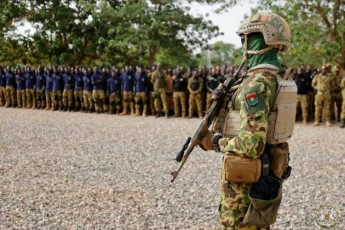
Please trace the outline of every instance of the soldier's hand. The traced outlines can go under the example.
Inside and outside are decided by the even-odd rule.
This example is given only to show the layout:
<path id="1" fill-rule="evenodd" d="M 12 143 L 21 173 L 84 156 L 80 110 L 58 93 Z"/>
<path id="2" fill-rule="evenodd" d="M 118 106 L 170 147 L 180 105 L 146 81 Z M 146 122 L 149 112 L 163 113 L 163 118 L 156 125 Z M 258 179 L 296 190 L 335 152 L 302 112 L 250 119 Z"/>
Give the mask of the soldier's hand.
<path id="1" fill-rule="evenodd" d="M 213 133 L 210 131 L 208 129 L 205 135 L 200 142 L 199 146 L 205 151 L 209 151 L 213 150 Z"/>

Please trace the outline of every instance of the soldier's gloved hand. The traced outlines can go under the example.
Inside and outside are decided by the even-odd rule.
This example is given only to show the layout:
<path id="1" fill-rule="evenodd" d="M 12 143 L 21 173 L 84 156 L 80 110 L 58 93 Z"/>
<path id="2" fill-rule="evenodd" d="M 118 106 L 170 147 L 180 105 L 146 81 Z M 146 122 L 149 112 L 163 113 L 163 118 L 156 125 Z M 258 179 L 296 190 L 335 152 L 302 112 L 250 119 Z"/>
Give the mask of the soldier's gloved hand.
<path id="1" fill-rule="evenodd" d="M 210 131 L 208 129 L 205 135 L 202 139 L 199 145 L 204 151 L 209 151 L 213 150 L 213 133 Z"/>

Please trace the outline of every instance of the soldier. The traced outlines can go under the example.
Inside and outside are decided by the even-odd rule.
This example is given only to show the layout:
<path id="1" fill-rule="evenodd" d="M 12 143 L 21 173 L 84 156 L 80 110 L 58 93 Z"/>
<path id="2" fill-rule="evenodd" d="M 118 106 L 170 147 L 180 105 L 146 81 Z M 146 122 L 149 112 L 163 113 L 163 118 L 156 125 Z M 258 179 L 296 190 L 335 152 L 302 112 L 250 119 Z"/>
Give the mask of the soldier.
<path id="1" fill-rule="evenodd" d="M 109 68 L 103 68 L 102 71 L 103 76 L 104 80 L 104 91 L 107 92 L 107 80 L 111 78 L 111 74 L 109 70 Z M 110 98 L 106 97 L 105 98 L 103 101 L 103 110 L 105 113 L 110 111 L 108 110 L 109 104 L 109 99 Z"/>
<path id="2" fill-rule="evenodd" d="M 93 94 L 92 94 L 94 102 L 96 114 L 102 112 L 103 105 L 104 99 L 105 101 L 104 82 L 105 80 L 103 76 L 100 72 L 99 67 L 96 66 L 94 69 L 94 73 L 91 77 L 91 79 L 93 87 Z"/>
<path id="3" fill-rule="evenodd" d="M 173 90 L 174 110 L 174 117 L 177 117 L 181 115 L 180 110 L 181 112 L 180 107 L 182 110 L 182 117 L 185 118 L 186 116 L 186 97 L 185 92 L 187 88 L 187 80 L 183 75 L 183 69 L 181 68 L 179 68 L 175 77 L 174 75 L 173 82 Z"/>
<path id="4" fill-rule="evenodd" d="M 203 118 L 202 109 L 201 93 L 203 86 L 203 79 L 202 79 L 198 70 L 194 70 L 192 76 L 188 82 L 188 90 L 190 94 L 189 99 L 189 114 L 188 118 L 192 118 L 194 113 L 195 105 L 196 104 L 197 109 L 199 118 Z"/>
<path id="5" fill-rule="evenodd" d="M 151 71 L 148 71 L 148 80 L 149 78 L 148 87 L 148 93 L 149 99 L 150 111 L 151 115 L 155 115 L 154 98 L 155 100 L 154 95 L 154 91 L 153 84 L 151 82 L 152 77 L 152 73 L 156 70 L 156 66 L 152 66 Z"/>
<path id="6" fill-rule="evenodd" d="M 120 116 L 127 115 L 128 113 L 128 106 L 129 106 L 131 111 L 131 115 L 134 116 L 135 115 L 134 108 L 133 96 L 134 84 L 134 78 L 135 78 L 131 70 L 131 68 L 126 66 L 124 70 L 126 71 L 121 75 L 122 88 L 123 104 L 123 111 L 120 115 Z"/>
<path id="7" fill-rule="evenodd" d="M 5 74 L 2 67 L 0 65 L 0 107 L 1 107 L 5 106 L 6 102 L 6 79 Z"/>
<path id="8" fill-rule="evenodd" d="M 93 88 L 91 78 L 92 73 L 92 69 L 90 68 L 83 70 L 83 99 L 85 108 L 85 112 L 89 113 L 93 112 L 93 106 L 94 108 L 92 94 Z"/>
<path id="9" fill-rule="evenodd" d="M 166 93 L 167 103 L 168 113 L 173 110 L 173 70 L 169 69 L 167 72 L 167 76 Z"/>
<path id="10" fill-rule="evenodd" d="M 326 66 L 322 66 L 321 74 L 318 74 L 313 78 L 312 83 L 312 87 L 316 89 L 317 90 L 317 94 L 315 98 L 315 119 L 314 126 L 318 126 L 322 113 L 322 109 L 324 108 L 325 109 L 326 121 L 326 126 L 331 126 L 331 113 L 330 109 L 331 99 L 331 89 L 333 89 L 335 85 L 334 83 L 334 79 L 332 75 L 328 74 L 328 69 Z"/>
<path id="11" fill-rule="evenodd" d="M 151 82 L 154 86 L 154 95 L 155 99 L 154 102 L 156 113 L 156 117 L 162 116 L 162 110 L 160 102 L 161 99 L 163 106 L 166 118 L 170 118 L 169 117 L 168 111 L 169 112 L 167 105 L 166 93 L 167 77 L 165 73 L 162 69 L 162 67 L 161 63 L 157 63 L 157 69 L 152 74 Z"/>
<path id="12" fill-rule="evenodd" d="M 49 68 L 45 68 L 45 73 L 44 73 L 46 85 L 45 90 L 46 106 L 44 110 L 51 110 L 52 106 L 53 97 L 52 93 L 53 83 L 52 74 L 52 70 Z"/>
<path id="13" fill-rule="evenodd" d="M 27 105 L 26 109 L 35 109 L 36 107 L 36 94 L 35 89 L 36 87 L 35 82 L 36 82 L 34 74 L 32 72 L 30 67 L 26 67 L 26 71 L 25 75 L 26 83 L 25 89 L 26 87 L 26 93 Z"/>
<path id="14" fill-rule="evenodd" d="M 312 120 L 314 119 L 315 111 L 315 100 L 316 92 L 310 84 L 308 92 L 308 120 Z M 313 71 L 311 65 L 308 65 L 307 64 L 305 73 L 306 77 L 310 79 L 311 82 L 316 73 L 313 73 Z"/>
<path id="15" fill-rule="evenodd" d="M 334 76 L 335 83 L 335 87 L 332 91 L 331 111 L 331 123 L 335 124 L 335 106 L 333 105 L 336 105 L 337 109 L 337 117 L 339 123 L 340 121 L 340 117 L 342 109 L 341 110 L 342 104 L 342 96 L 341 91 L 340 84 L 342 80 L 342 76 L 340 74 L 340 68 L 337 66 L 335 66 L 334 72 L 333 76 Z"/>
<path id="16" fill-rule="evenodd" d="M 6 69 L 5 75 L 6 81 L 6 103 L 5 107 L 16 107 L 16 94 L 15 81 L 15 77 L 11 70 L 9 66 Z"/>
<path id="17" fill-rule="evenodd" d="M 211 74 L 207 77 L 207 81 L 206 85 L 207 89 L 207 102 L 206 109 L 207 111 L 210 107 L 212 103 L 212 96 L 213 92 L 218 86 L 222 81 L 223 83 L 223 78 L 221 75 L 217 74 L 215 69 L 214 68 L 211 70 Z"/>
<path id="18" fill-rule="evenodd" d="M 305 75 L 304 70 L 304 69 L 300 67 L 300 68 L 297 69 L 297 73 L 294 78 L 294 80 L 297 86 L 297 107 L 299 103 L 301 105 L 303 121 L 303 125 L 307 125 L 308 109 L 308 94 L 311 84 L 311 80 L 309 76 Z"/>
<path id="19" fill-rule="evenodd" d="M 37 109 L 41 109 L 45 108 L 45 95 L 46 79 L 43 72 L 42 67 L 39 67 L 37 71 L 36 69 L 36 75 L 35 77 L 36 81 L 35 86 L 36 84 L 36 95 L 37 105 Z"/>
<path id="20" fill-rule="evenodd" d="M 26 100 L 25 85 L 26 83 L 25 78 L 20 68 L 17 68 L 16 71 L 16 75 L 17 93 L 17 98 L 18 108 L 25 108 L 26 104 Z"/>
<path id="21" fill-rule="evenodd" d="M 342 107 L 341 118 L 341 122 L 342 122 L 340 127 L 343 128 L 345 128 L 345 77 L 343 77 L 341 82 L 340 84 L 342 95 Z"/>
<path id="22" fill-rule="evenodd" d="M 50 110 L 54 111 L 58 109 L 60 110 L 58 111 L 62 111 L 63 107 L 62 106 L 62 97 L 63 83 L 63 79 L 61 71 L 61 68 L 58 68 L 54 67 L 53 70 L 52 78 L 53 82 L 52 89 L 52 98 L 53 96 L 52 109 Z"/>
<path id="23" fill-rule="evenodd" d="M 72 70 L 68 67 L 65 67 L 64 69 L 65 73 L 63 75 L 64 86 L 63 95 L 63 101 L 64 111 L 69 111 L 70 113 L 73 109 L 73 98 L 74 84 L 75 82 L 73 74 L 70 71 Z"/>
<path id="24" fill-rule="evenodd" d="M 140 106 L 142 103 L 143 107 L 143 111 L 142 116 L 146 117 L 147 116 L 148 102 L 148 98 L 146 94 L 149 80 L 145 71 L 141 68 L 138 69 L 138 74 L 136 74 L 135 79 L 135 97 L 136 111 L 135 115 L 138 116 L 140 116 Z"/>
<path id="25" fill-rule="evenodd" d="M 116 68 L 114 68 L 111 72 L 111 79 L 110 77 L 107 81 L 107 95 L 109 99 L 110 106 L 109 113 L 114 115 L 115 109 L 116 106 L 116 114 L 119 115 L 121 107 L 121 74 L 120 74 L 118 69 Z"/>
<path id="26" fill-rule="evenodd" d="M 75 111 L 79 110 L 84 111 L 85 107 L 84 109 L 83 94 L 83 75 L 80 71 L 80 67 L 76 67 L 74 73 L 74 96 L 75 104 L 74 111 Z"/>
<path id="27" fill-rule="evenodd" d="M 219 209 L 221 229 L 270 229 L 269 225 L 273 224 L 276 218 L 281 200 L 281 180 L 275 178 L 284 178 L 289 169 L 286 162 L 288 155 L 288 139 L 293 129 L 295 117 L 295 107 L 287 107 L 296 101 L 296 94 L 287 93 L 283 95 L 285 100 L 279 101 L 287 110 L 281 116 L 286 116 L 281 121 L 273 122 L 267 118 L 272 110 L 276 111 L 276 95 L 278 84 L 285 84 L 278 75 L 280 64 L 277 54 L 279 50 L 285 50 L 289 46 L 291 39 L 289 27 L 283 18 L 271 13 L 258 13 L 242 23 L 237 33 L 242 37 L 244 57 L 250 64 L 250 69 L 240 85 L 234 86 L 229 92 L 237 89 L 230 103 L 225 103 L 222 108 L 227 109 L 225 114 L 220 113 L 214 122 L 213 131 L 220 133 L 214 137 L 210 130 L 201 141 L 201 145 L 207 150 L 214 150 L 223 153 L 223 162 L 220 192 L 220 204 Z M 266 150 L 271 153 L 278 153 L 285 159 L 279 171 L 266 169 L 266 161 L 262 161 L 264 165 L 261 177 L 257 177 L 257 163 L 250 165 L 245 162 L 260 162 L 261 155 L 266 156 Z M 275 126 L 282 126 L 286 128 L 278 139 L 267 130 L 275 130 Z M 255 190 L 259 184 L 263 185 L 261 189 L 270 189 L 272 199 L 265 198 L 261 192 Z M 296 90 L 295 85 L 287 83 L 286 87 Z M 271 161 L 270 169 L 275 169 L 276 163 Z M 258 182 L 267 183 L 271 184 L 269 188 Z M 284 96 L 291 95 L 290 99 Z M 284 92 L 279 90 L 279 94 Z"/>

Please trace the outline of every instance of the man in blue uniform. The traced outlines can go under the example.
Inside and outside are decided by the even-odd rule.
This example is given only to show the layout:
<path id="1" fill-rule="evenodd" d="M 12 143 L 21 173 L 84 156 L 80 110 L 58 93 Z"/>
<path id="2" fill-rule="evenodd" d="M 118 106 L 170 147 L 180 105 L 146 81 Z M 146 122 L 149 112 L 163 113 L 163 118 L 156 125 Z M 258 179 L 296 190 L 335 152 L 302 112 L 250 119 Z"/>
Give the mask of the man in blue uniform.
<path id="1" fill-rule="evenodd" d="M 16 76 L 17 92 L 17 96 L 18 108 L 25 108 L 26 104 L 25 83 L 26 84 L 25 78 L 20 68 L 17 68 L 16 71 Z"/>
<path id="2" fill-rule="evenodd" d="M 26 72 L 24 76 L 25 76 L 26 82 L 26 87 L 25 85 L 26 91 L 27 107 L 25 108 L 29 109 L 33 108 L 32 109 L 36 108 L 36 104 L 35 81 L 35 77 L 33 73 L 32 72 L 30 67 L 26 67 Z"/>
<path id="3" fill-rule="evenodd" d="M 123 105 L 123 111 L 120 115 L 120 116 L 127 115 L 128 111 L 128 105 L 130 105 L 131 115 L 134 116 L 134 109 L 133 96 L 134 80 L 134 76 L 130 68 L 126 66 L 125 68 L 125 72 L 122 74 L 121 79 L 122 83 Z"/>
<path id="4" fill-rule="evenodd" d="M 75 104 L 74 111 L 79 110 L 80 110 L 84 111 L 83 94 L 83 75 L 80 71 L 79 67 L 76 67 L 74 73 L 74 79 L 75 83 L 74 94 Z"/>
<path id="5" fill-rule="evenodd" d="M 6 69 L 5 75 L 6 81 L 6 103 L 5 107 L 15 107 L 17 103 L 16 102 L 16 96 L 15 81 L 15 77 L 11 70 L 9 66 Z"/>
<path id="6" fill-rule="evenodd" d="M 67 111 L 67 109 L 70 113 L 72 110 L 73 104 L 73 100 L 74 82 L 74 78 L 72 74 L 70 72 L 70 68 L 68 67 L 66 67 L 64 68 L 65 72 L 63 76 L 64 85 L 63 96 L 63 101 L 64 111 Z"/>
<path id="7" fill-rule="evenodd" d="M 107 81 L 107 95 L 109 99 L 110 107 L 110 114 L 114 114 L 115 108 L 116 106 L 116 114 L 119 114 L 121 107 L 121 75 L 118 70 L 119 69 L 114 69 L 111 73 L 111 79 L 110 77 Z"/>
<path id="8" fill-rule="evenodd" d="M 2 67 L 0 67 L 0 107 L 1 107 L 5 106 L 6 102 L 6 79 L 5 74 Z"/>
<path id="9" fill-rule="evenodd" d="M 100 72 L 99 67 L 95 67 L 94 69 L 94 73 L 91 77 L 91 81 L 93 86 L 93 94 L 92 94 L 95 106 L 96 113 L 98 113 L 102 112 L 102 105 L 105 98 L 104 85 L 104 80 L 103 76 Z"/>
<path id="10" fill-rule="evenodd" d="M 50 110 L 52 107 L 52 99 L 53 101 L 52 93 L 53 81 L 52 77 L 52 73 L 51 69 L 47 68 L 46 68 L 44 73 L 46 85 L 45 90 L 46 103 L 46 107 L 45 110 Z"/>
<path id="11" fill-rule="evenodd" d="M 148 83 L 149 81 L 146 73 L 142 68 L 138 68 L 138 72 L 135 76 L 135 98 L 134 96 L 136 107 L 136 111 L 135 115 L 138 116 L 140 116 L 140 111 L 141 103 L 143 106 L 143 112 L 142 114 L 145 118 L 147 116 L 148 102 L 148 98 L 146 93 L 147 91 Z"/>
<path id="12" fill-rule="evenodd" d="M 59 69 L 55 67 L 53 69 L 54 73 L 52 75 L 53 84 L 52 87 L 52 97 L 53 95 L 52 111 L 56 110 L 58 108 L 61 112 L 62 108 L 62 97 L 63 83 L 63 79 L 61 75 L 60 69 Z"/>
<path id="13" fill-rule="evenodd" d="M 45 80 L 46 80 L 44 75 L 42 67 L 39 67 L 36 71 L 36 91 L 37 105 L 37 109 L 43 109 L 45 106 L 45 84 L 46 84 Z"/>
<path id="14" fill-rule="evenodd" d="M 93 107 L 94 107 L 93 103 L 92 92 L 93 88 L 91 80 L 92 69 L 90 68 L 86 69 L 83 70 L 83 98 L 85 110 L 85 112 L 93 112 Z"/>

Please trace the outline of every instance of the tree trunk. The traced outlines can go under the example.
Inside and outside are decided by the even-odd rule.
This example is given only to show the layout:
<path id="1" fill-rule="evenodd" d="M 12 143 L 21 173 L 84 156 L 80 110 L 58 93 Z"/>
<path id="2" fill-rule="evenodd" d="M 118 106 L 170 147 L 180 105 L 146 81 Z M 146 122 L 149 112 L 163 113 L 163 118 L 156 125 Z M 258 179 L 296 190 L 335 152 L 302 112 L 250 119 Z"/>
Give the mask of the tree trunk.
<path id="1" fill-rule="evenodd" d="M 157 47 L 155 46 L 150 46 L 149 49 L 149 64 L 151 68 L 153 65 L 154 65 L 156 56 L 156 51 Z"/>

